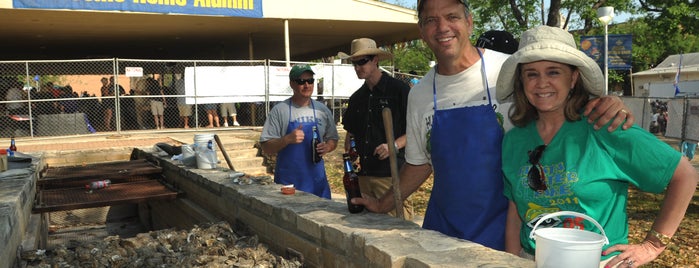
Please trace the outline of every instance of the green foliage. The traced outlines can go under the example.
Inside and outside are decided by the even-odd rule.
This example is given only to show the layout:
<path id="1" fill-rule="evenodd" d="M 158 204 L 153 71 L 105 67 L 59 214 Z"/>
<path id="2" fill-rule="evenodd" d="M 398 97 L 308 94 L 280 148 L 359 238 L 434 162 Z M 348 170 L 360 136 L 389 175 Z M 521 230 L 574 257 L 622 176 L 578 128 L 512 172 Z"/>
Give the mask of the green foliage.
<path id="1" fill-rule="evenodd" d="M 423 75 L 430 69 L 429 62 L 435 60 L 435 57 L 433 53 L 425 43 L 421 40 L 413 40 L 415 41 L 408 42 L 394 48 L 395 67 L 404 72 L 408 72 L 412 70 L 416 71 L 419 75 Z"/>

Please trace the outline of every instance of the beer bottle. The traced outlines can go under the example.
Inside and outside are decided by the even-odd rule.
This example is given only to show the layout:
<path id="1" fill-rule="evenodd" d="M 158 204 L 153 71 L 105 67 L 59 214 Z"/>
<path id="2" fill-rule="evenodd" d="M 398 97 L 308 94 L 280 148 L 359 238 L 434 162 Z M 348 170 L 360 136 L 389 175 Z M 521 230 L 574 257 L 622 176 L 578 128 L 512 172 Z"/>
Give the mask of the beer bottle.
<path id="1" fill-rule="evenodd" d="M 350 158 L 348 153 L 343 154 L 344 168 L 344 172 L 343 183 L 345 190 L 348 209 L 350 213 L 361 213 L 364 209 L 364 205 L 356 205 L 351 203 L 351 199 L 357 197 L 361 197 L 361 193 L 359 185 L 359 180 L 358 175 L 354 172 Z"/>
<path id="2" fill-rule="evenodd" d="M 354 138 L 352 135 L 350 138 L 350 148 L 348 153 L 350 157 L 351 162 L 354 162 L 358 158 L 359 154 L 356 147 L 356 143 Z"/>
<path id="3" fill-rule="evenodd" d="M 312 131 L 313 132 L 312 137 L 312 157 L 314 163 L 318 163 L 323 159 L 320 155 L 317 150 L 317 146 L 320 142 L 318 131 L 316 126 L 313 126 Z"/>
<path id="4" fill-rule="evenodd" d="M 14 156 L 14 152 L 18 151 L 17 150 L 17 148 L 15 144 L 15 137 L 13 136 L 11 136 L 11 142 L 8 153 L 8 156 Z"/>

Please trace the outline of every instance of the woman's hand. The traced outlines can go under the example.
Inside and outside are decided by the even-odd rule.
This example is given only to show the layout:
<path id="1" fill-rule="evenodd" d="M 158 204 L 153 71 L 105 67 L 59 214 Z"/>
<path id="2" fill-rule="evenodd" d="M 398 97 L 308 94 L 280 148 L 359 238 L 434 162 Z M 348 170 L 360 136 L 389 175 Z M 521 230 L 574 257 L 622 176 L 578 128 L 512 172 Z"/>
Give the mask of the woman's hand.
<path id="1" fill-rule="evenodd" d="M 624 244 L 612 246 L 603 252 L 602 255 L 607 255 L 611 253 L 619 251 L 621 253 L 610 260 L 605 266 L 605 268 L 612 267 L 619 263 L 619 268 L 628 267 L 638 267 L 644 264 L 646 264 L 656 259 L 665 248 L 666 247 L 657 247 L 647 240 L 645 240 L 640 244 Z"/>

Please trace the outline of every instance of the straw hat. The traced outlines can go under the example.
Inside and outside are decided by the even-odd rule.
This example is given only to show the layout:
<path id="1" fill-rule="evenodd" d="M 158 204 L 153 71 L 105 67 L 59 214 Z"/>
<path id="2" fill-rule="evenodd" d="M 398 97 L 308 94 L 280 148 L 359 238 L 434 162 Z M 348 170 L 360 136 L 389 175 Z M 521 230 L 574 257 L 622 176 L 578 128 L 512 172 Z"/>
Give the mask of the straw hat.
<path id="1" fill-rule="evenodd" d="M 389 59 L 394 56 L 390 53 L 378 48 L 375 41 L 371 39 L 367 38 L 360 38 L 358 39 L 354 39 L 351 44 L 351 54 L 349 55 L 343 52 L 338 52 L 338 57 L 342 59 L 348 59 L 352 60 L 363 56 L 376 55 L 380 60 Z"/>
<path id="2" fill-rule="evenodd" d="M 592 59 L 578 49 L 572 35 L 566 31 L 560 28 L 547 26 L 540 26 L 526 31 L 521 36 L 519 49 L 503 63 L 498 77 L 496 95 L 499 102 L 508 102 L 512 101 L 515 79 L 519 79 L 516 70 L 520 63 L 527 63 L 545 60 L 572 65 L 578 68 L 584 88 L 592 94 L 599 96 L 604 95 L 604 77 L 598 64 Z"/>

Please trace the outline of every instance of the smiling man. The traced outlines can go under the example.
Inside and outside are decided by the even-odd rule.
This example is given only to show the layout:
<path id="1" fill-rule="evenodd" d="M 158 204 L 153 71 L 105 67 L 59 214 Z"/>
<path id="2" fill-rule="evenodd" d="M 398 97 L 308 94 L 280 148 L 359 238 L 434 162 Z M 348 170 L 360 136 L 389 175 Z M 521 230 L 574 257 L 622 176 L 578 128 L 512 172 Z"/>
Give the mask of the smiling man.
<path id="1" fill-rule="evenodd" d="M 260 140 L 263 152 L 267 154 L 277 154 L 274 176 L 275 183 L 286 185 L 293 184 L 295 188 L 325 198 L 329 199 L 331 195 L 323 160 L 316 163 L 312 159 L 313 149 L 322 157 L 335 149 L 339 137 L 332 113 L 324 104 L 311 99 L 314 89 L 315 82 L 313 69 L 308 65 L 295 65 L 289 73 L 290 85 L 293 91 L 293 96 L 275 105 L 269 113 L 264 125 Z M 316 147 L 312 149 L 312 140 L 314 129 L 321 141 Z"/>
<path id="2" fill-rule="evenodd" d="M 505 129 L 509 129 L 512 125 L 504 120 L 507 108 L 495 99 L 495 88 L 500 68 L 509 55 L 491 50 L 476 48 L 469 39 L 473 31 L 473 20 L 466 0 L 418 0 L 418 27 L 422 38 L 434 53 L 438 62 L 410 92 L 408 100 L 406 162 L 400 173 L 400 190 L 404 198 L 418 189 L 434 171 L 434 183 L 424 220 L 423 228 L 439 231 L 447 235 L 469 240 L 499 250 L 504 250 L 505 223 L 508 204 L 503 192 L 503 181 L 501 167 L 501 144 Z M 602 99 L 591 100 L 585 112 L 590 114 L 597 128 L 613 120 L 609 129 L 613 130 L 628 118 L 623 127 L 629 128 L 633 121 L 619 97 L 606 97 Z M 354 198 L 353 202 L 364 205 L 368 210 L 384 213 L 393 209 L 393 191 L 389 191 L 378 200 L 371 198 Z"/>

